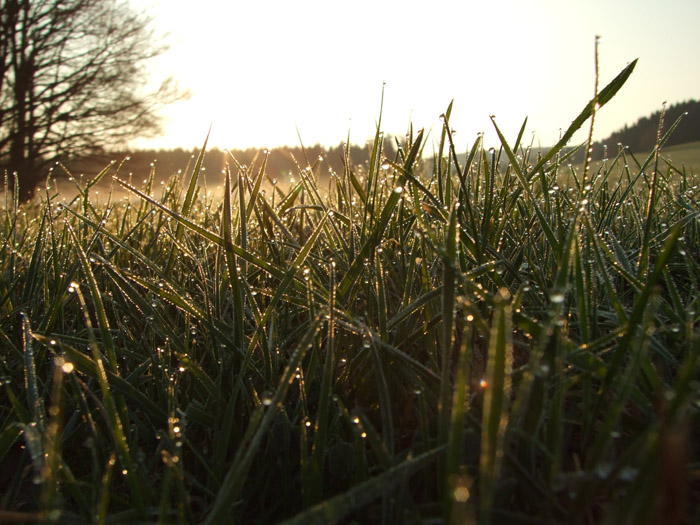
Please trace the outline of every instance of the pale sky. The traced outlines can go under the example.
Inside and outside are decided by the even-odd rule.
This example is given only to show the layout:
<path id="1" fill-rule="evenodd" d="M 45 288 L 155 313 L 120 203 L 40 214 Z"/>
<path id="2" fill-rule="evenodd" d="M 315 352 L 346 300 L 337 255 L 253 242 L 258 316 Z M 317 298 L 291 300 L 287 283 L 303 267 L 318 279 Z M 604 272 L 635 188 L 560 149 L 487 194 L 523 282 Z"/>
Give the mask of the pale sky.
<path id="1" fill-rule="evenodd" d="M 384 83 L 383 132 L 402 136 L 412 121 L 414 128 L 432 128 L 432 141 L 439 139 L 440 116 L 454 98 L 451 126 L 463 151 L 482 130 L 492 145 L 496 141 L 489 115 L 493 114 L 505 135 L 513 142 L 525 117 L 529 116 L 526 137 L 543 146 L 553 144 L 594 94 L 594 35 L 600 35 L 600 89 L 631 61 L 640 58 L 634 73 L 619 93 L 597 116 L 596 137 L 601 140 L 613 131 L 669 104 L 700 97 L 700 0 L 528 0 L 473 1 L 439 0 L 297 0 L 293 1 L 131 0 L 132 7 L 146 10 L 154 17 L 156 32 L 167 33 L 170 50 L 151 67 L 155 75 L 175 75 L 181 87 L 192 92 L 191 99 L 165 107 L 165 133 L 159 138 L 137 144 L 146 147 L 200 147 L 212 123 L 210 144 L 221 148 L 270 147 L 299 144 L 297 127 L 304 145 L 337 145 L 350 135 L 351 142 L 362 144 L 375 133 Z M 585 132 L 575 138 L 583 142 Z"/>

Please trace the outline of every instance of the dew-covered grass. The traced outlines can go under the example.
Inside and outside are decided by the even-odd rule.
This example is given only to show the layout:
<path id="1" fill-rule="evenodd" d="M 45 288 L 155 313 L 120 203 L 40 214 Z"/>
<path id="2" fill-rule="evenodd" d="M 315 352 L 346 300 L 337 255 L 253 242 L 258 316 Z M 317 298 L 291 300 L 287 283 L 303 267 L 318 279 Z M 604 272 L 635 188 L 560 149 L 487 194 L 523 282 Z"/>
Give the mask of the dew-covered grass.
<path id="1" fill-rule="evenodd" d="M 231 523 L 689 523 L 699 519 L 700 351 L 700 180 L 682 166 L 658 162 L 665 135 L 648 158 L 633 163 L 623 148 L 600 166 L 570 167 L 563 149 L 572 133 L 612 98 L 635 66 L 633 62 L 587 105 L 557 146 L 535 159 L 520 135 L 489 151 L 478 139 L 461 158 L 451 136 L 448 108 L 430 161 L 423 131 L 408 130 L 394 158 L 385 158 L 378 127 L 370 165 L 356 166 L 346 157 L 344 170 L 321 180 L 322 162 L 309 158 L 290 185 L 269 185 L 265 152 L 248 168 L 230 158 L 222 198 L 202 190 L 198 160 L 163 186 L 125 181 L 117 164 L 87 182 L 76 181 L 75 199 L 47 190 L 39 204 L 19 206 L 8 197 L 0 217 L 0 367 L 0 521 Z M 99 181 L 111 177 L 126 194 L 95 192 Z"/>

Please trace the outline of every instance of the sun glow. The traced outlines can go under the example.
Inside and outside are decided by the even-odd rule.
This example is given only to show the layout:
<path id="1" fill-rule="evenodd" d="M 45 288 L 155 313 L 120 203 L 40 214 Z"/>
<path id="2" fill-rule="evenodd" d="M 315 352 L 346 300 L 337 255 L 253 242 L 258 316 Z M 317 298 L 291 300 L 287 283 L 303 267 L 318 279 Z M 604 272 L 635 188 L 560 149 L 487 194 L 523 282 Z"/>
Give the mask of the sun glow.
<path id="1" fill-rule="evenodd" d="M 296 2 L 277 1 L 224 3 L 200 0 L 195 9 L 185 0 L 131 0 L 135 6 L 150 10 L 159 31 L 170 34 L 171 50 L 154 64 L 157 71 L 176 75 L 181 87 L 192 91 L 191 99 L 166 108 L 167 126 L 164 136 L 149 143 L 158 146 L 198 146 L 212 123 L 211 145 L 235 148 L 306 144 L 336 145 L 350 136 L 351 142 L 362 143 L 375 132 L 383 90 L 382 128 L 388 133 L 402 136 L 411 121 L 416 128 L 439 129 L 439 118 L 453 98 L 455 102 L 451 122 L 458 144 L 472 144 L 478 132 L 485 131 L 487 142 L 496 143 L 489 114 L 499 114 L 498 124 L 507 137 L 515 137 L 525 118 L 529 117 L 527 138 L 543 145 L 552 144 L 593 95 L 593 44 L 596 33 L 606 37 L 601 47 L 601 87 L 607 83 L 629 62 L 641 56 L 639 67 L 619 98 L 597 117 L 597 133 L 604 135 L 660 107 L 661 101 L 690 98 L 700 92 L 700 71 L 680 65 L 699 62 L 700 42 L 694 30 L 677 27 L 700 18 L 700 3 L 676 0 L 659 9 L 650 2 L 615 2 L 564 3 L 543 0 L 525 3 L 517 1 L 472 2 L 439 0 L 429 3 L 413 1 L 357 1 L 350 5 L 317 0 Z M 647 36 L 664 32 L 639 30 L 646 24 L 660 29 L 673 22 L 673 37 L 655 40 Z M 679 9 L 695 12 L 678 17 Z M 684 80 L 661 83 L 665 77 Z"/>

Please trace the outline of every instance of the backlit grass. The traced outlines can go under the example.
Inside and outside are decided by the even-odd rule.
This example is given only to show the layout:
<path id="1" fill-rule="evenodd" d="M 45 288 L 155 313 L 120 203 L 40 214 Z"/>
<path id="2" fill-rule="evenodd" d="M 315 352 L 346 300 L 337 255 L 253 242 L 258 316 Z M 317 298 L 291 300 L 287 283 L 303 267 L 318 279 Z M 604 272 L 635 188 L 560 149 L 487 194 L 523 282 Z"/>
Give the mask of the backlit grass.
<path id="1" fill-rule="evenodd" d="M 363 523 L 650 523 L 660 518 L 698 520 L 699 413 L 700 180 L 682 167 L 659 162 L 655 151 L 635 165 L 623 149 L 600 167 L 571 168 L 562 149 L 573 133 L 618 91 L 634 67 L 632 63 L 589 103 L 554 149 L 535 159 L 520 135 L 489 151 L 477 139 L 462 161 L 450 135 L 448 107 L 431 162 L 422 161 L 426 139 L 421 131 L 409 130 L 393 158 L 385 158 L 378 128 L 370 166 L 354 166 L 351 159 L 320 188 L 321 162 L 303 163 L 289 188 L 267 184 L 266 152 L 249 168 L 230 159 L 223 198 L 209 197 L 200 187 L 200 159 L 160 189 L 124 181 L 119 165 L 110 166 L 68 201 L 49 190 L 40 204 L 19 208 L 8 195 L 0 220 L 0 336 L 2 387 L 0 398 L 0 521 L 234 523 L 328 523 L 340 521 Z M 97 181 L 112 176 L 129 197 L 94 196 Z"/>

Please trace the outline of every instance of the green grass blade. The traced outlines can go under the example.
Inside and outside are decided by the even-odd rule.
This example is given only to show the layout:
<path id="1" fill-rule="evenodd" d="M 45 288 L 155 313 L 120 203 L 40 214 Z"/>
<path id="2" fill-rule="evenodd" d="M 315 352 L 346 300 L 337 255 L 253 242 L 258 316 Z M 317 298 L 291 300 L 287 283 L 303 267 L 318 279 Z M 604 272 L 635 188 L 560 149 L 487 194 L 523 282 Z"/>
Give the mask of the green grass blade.
<path id="1" fill-rule="evenodd" d="M 409 459 L 377 476 L 355 486 L 348 491 L 323 502 L 303 512 L 292 518 L 281 523 L 281 525 L 296 525 L 317 524 L 338 522 L 349 515 L 354 511 L 361 509 L 382 495 L 391 490 L 414 473 L 429 466 L 445 450 L 443 445 L 413 458 Z"/>
<path id="2" fill-rule="evenodd" d="M 244 343 L 243 333 L 244 319 L 243 293 L 241 286 L 237 258 L 235 252 L 235 246 L 233 236 L 233 222 L 231 196 L 231 176 L 230 171 L 227 167 L 226 172 L 224 195 L 224 203 L 222 213 L 222 232 L 224 243 L 224 250 L 229 279 L 233 297 L 234 319 L 234 342 L 238 348 L 243 349 Z M 239 181 L 239 192 L 244 191 Z M 245 222 L 241 213 L 241 221 Z"/>
<path id="3" fill-rule="evenodd" d="M 250 341 L 248 353 L 251 354 L 263 332 L 267 323 L 287 289 L 290 285 L 305 262 L 323 230 L 324 224 L 329 215 L 324 215 L 291 264 L 286 274 L 276 289 L 274 294 L 263 314 L 255 332 Z"/>
<path id="4" fill-rule="evenodd" d="M 338 287 L 338 295 L 343 298 L 357 280 L 361 272 L 364 261 L 377 246 L 385 230 L 400 199 L 403 188 L 404 176 L 399 179 L 398 185 L 396 190 L 392 191 L 383 208 L 379 218 L 367 240 L 354 260 Z M 412 145 L 403 167 L 403 173 L 409 173 L 413 170 L 413 165 L 418 155 L 423 135 L 421 131 Z M 397 188 L 401 188 L 400 192 Z"/>
<path id="5" fill-rule="evenodd" d="M 43 400 L 39 392 L 39 384 L 37 376 L 31 328 L 29 320 L 26 314 L 22 312 L 21 316 L 23 337 L 24 363 L 25 386 L 29 408 L 31 415 L 32 421 L 38 425 L 40 429 L 44 429 L 46 415 L 43 404 Z"/>
<path id="6" fill-rule="evenodd" d="M 211 130 L 211 127 L 208 132 L 193 169 L 190 180 L 180 213 L 184 217 L 188 217 L 192 209 L 198 181 L 203 162 L 208 141 Z M 174 245 L 168 261 L 165 273 L 169 274 L 172 270 L 175 261 L 176 249 Z M 180 241 L 184 233 L 184 224 L 178 223 L 177 229 L 175 235 L 175 240 Z"/>
<path id="7" fill-rule="evenodd" d="M 611 391 L 613 383 L 622 373 L 621 368 L 628 354 L 633 338 L 637 336 L 637 331 L 636 327 L 640 326 L 650 300 L 655 291 L 658 282 L 680 234 L 680 228 L 676 227 L 669 236 L 665 243 L 656 263 L 635 303 L 634 308 L 629 318 L 628 324 L 620 342 L 609 360 L 604 378 L 599 390 L 601 394 Z M 593 444 L 588 460 L 590 465 L 595 465 L 601 460 L 610 440 L 610 435 L 621 412 L 624 397 L 620 395 L 615 402 L 608 404 L 604 425 Z M 594 414 L 601 413 L 604 395 L 600 395 L 593 411 Z"/>
<path id="8" fill-rule="evenodd" d="M 530 200 L 543 230 L 553 250 L 558 254 L 560 253 L 560 245 L 549 223 L 545 217 L 531 188 L 531 184 L 521 169 L 514 154 L 496 123 L 493 117 L 491 119 L 503 147 L 520 182 L 524 191 Z"/>
<path id="9" fill-rule="evenodd" d="M 314 430 L 314 440 L 311 460 L 313 476 L 311 486 L 314 493 L 308 498 L 312 501 L 320 500 L 323 483 L 324 469 L 323 464 L 329 444 L 328 435 L 330 424 L 330 406 L 332 385 L 334 379 L 333 374 L 337 361 L 335 341 L 336 326 L 335 321 L 335 263 L 332 262 L 329 269 L 331 295 L 328 307 L 328 327 L 327 346 L 324 358 L 318 409 Z"/>
<path id="10" fill-rule="evenodd" d="M 560 150 L 566 146 L 574 134 L 596 110 L 596 103 L 599 108 L 602 107 L 613 98 L 625 83 L 634 70 L 638 59 L 636 59 L 629 64 L 598 94 L 597 98 L 592 99 L 584 108 L 582 112 L 576 117 L 557 144 L 549 150 L 529 172 L 529 177 L 537 173 L 544 167 L 546 163 L 554 157 Z"/>
<path id="11" fill-rule="evenodd" d="M 130 191 L 138 195 L 143 199 L 160 209 L 193 231 L 215 244 L 223 248 L 226 248 L 226 242 L 222 237 L 184 217 L 143 193 L 126 182 L 119 179 L 114 179 L 121 185 Z M 277 278 L 283 279 L 285 275 L 284 270 L 280 269 L 249 252 L 242 249 L 234 244 L 231 248 L 237 256 L 255 265 Z"/>
<path id="12" fill-rule="evenodd" d="M 496 487 L 500 474 L 504 454 L 505 436 L 509 418 L 509 404 L 513 353 L 512 340 L 512 320 L 511 308 L 508 303 L 510 293 L 502 289 L 495 299 L 495 311 L 489 341 L 487 366 L 486 371 L 480 459 L 479 466 L 479 506 L 481 517 L 487 523 L 492 515 L 496 492 Z"/>
<path id="13" fill-rule="evenodd" d="M 252 462 L 259 449 L 263 437 L 269 428 L 275 415 L 277 408 L 282 402 L 302 360 L 311 346 L 323 322 L 322 317 L 317 317 L 310 325 L 291 357 L 280 379 L 279 384 L 271 401 L 268 409 L 257 424 L 251 427 L 250 440 L 242 443 L 218 493 L 211 510 L 205 523 L 217 524 L 222 522 L 228 514 L 244 484 Z"/>
<path id="14" fill-rule="evenodd" d="M 132 400 L 157 424 L 165 424 L 168 414 L 159 406 L 135 386 L 120 376 L 110 371 L 104 370 L 105 376 L 110 388 Z M 101 380 L 102 369 L 95 360 L 76 348 L 59 340 L 53 339 L 44 335 L 33 333 L 32 338 L 49 348 L 53 348 L 64 352 L 68 359 L 75 367 L 79 371 L 96 380 Z"/>
<path id="15" fill-rule="evenodd" d="M 457 258 L 458 228 L 457 223 L 458 207 L 455 203 L 450 211 L 449 220 L 445 236 L 445 244 L 443 258 L 442 316 L 442 331 L 440 339 L 440 362 L 441 372 L 440 399 L 438 407 L 440 420 L 438 435 L 438 443 L 443 444 L 447 442 L 451 412 L 450 402 L 452 397 L 452 358 L 454 322 L 455 316 Z"/>

